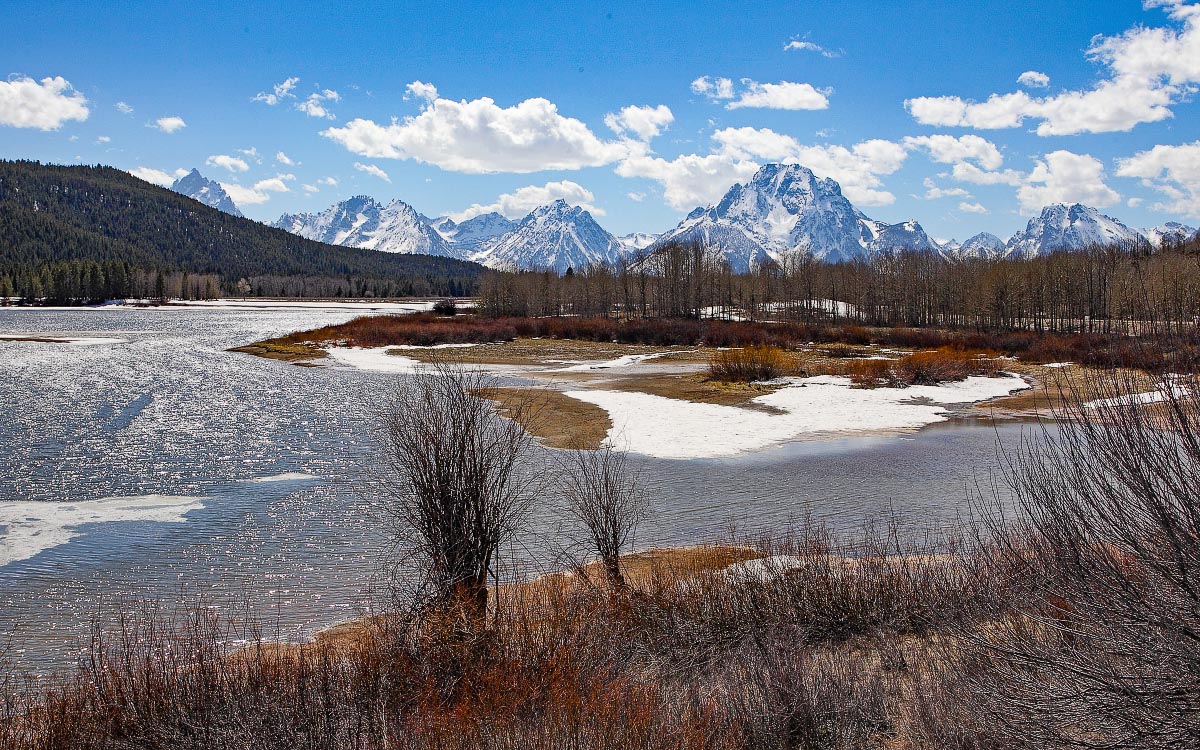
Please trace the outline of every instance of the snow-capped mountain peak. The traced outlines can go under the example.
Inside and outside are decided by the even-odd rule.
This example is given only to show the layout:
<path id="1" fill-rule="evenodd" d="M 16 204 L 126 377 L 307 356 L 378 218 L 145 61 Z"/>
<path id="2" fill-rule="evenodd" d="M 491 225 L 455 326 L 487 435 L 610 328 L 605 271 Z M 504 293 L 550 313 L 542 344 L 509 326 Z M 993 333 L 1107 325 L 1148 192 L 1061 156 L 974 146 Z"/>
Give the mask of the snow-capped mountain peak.
<path id="1" fill-rule="evenodd" d="M 199 201 L 204 204 L 235 216 L 242 217 L 243 215 L 221 185 L 217 182 L 204 177 L 197 169 L 193 168 L 187 175 L 179 178 L 170 186 L 171 190 Z"/>
<path id="2" fill-rule="evenodd" d="M 307 238 L 327 243 L 398 253 L 416 253 L 456 257 L 460 256 L 443 237 L 431 227 L 427 220 L 406 203 L 397 199 L 383 206 L 370 196 L 359 195 L 342 201 L 319 213 L 285 214 L 272 225 Z"/>
<path id="3" fill-rule="evenodd" d="M 568 268 L 579 269 L 598 263 L 611 263 L 620 257 L 622 250 L 620 242 L 597 223 L 589 211 L 577 206 L 572 206 L 561 198 L 553 202 L 536 208 L 519 222 L 513 230 L 501 236 L 483 243 L 479 251 L 470 258 L 491 267 L 548 268 L 563 274 Z"/>
<path id="4" fill-rule="evenodd" d="M 675 229 L 663 235 L 654 245 L 659 246 L 669 241 L 703 241 L 719 249 L 735 271 L 742 271 L 792 251 L 806 252 L 818 259 L 834 262 L 866 257 L 876 253 L 888 253 L 900 250 L 937 251 L 938 247 L 915 220 L 893 224 L 871 220 L 855 208 L 842 193 L 840 185 L 832 178 L 819 178 L 809 169 L 799 164 L 768 164 L 760 168 L 747 183 L 734 185 L 717 204 L 692 211 Z"/>
<path id="5" fill-rule="evenodd" d="M 1033 257 L 1061 250 L 1076 250 L 1092 245 L 1107 245 L 1117 243 L 1145 243 L 1147 239 L 1118 220 L 1100 213 L 1097 209 L 1079 204 L 1058 203 L 1045 206 L 1039 215 L 1030 220 L 1026 228 L 1014 235 L 1007 243 L 1005 252 L 1010 257 Z"/>

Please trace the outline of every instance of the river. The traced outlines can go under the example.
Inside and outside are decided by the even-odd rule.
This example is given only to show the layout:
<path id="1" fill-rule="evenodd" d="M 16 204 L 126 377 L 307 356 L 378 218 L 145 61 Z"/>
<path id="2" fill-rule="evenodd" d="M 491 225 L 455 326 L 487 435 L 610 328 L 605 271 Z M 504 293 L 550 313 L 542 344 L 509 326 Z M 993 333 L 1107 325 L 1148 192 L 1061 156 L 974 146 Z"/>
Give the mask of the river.
<path id="1" fill-rule="evenodd" d="M 0 309 L 0 335 L 39 334 L 82 339 L 76 344 L 0 340 L 0 655 L 22 668 L 41 671 L 71 665 L 86 647 L 92 621 L 147 603 L 214 606 L 234 617 L 252 614 L 273 638 L 296 639 L 363 611 L 385 541 L 372 517 L 366 469 L 371 459 L 375 405 L 394 381 L 388 376 L 334 367 L 300 367 L 225 350 L 273 335 L 349 320 L 362 310 L 170 307 L 155 309 Z M 638 547 L 722 540 L 733 526 L 742 534 L 781 531 L 806 516 L 849 532 L 896 516 L 909 531 L 942 528 L 963 514 L 975 482 L 996 471 L 998 442 L 1014 445 L 1023 426 L 976 421 L 938 425 L 910 435 L 795 443 L 737 458 L 683 461 L 637 459 L 654 500 L 654 513 L 637 534 Z M 562 514 L 543 506 L 518 553 L 530 569 L 548 565 Z"/>

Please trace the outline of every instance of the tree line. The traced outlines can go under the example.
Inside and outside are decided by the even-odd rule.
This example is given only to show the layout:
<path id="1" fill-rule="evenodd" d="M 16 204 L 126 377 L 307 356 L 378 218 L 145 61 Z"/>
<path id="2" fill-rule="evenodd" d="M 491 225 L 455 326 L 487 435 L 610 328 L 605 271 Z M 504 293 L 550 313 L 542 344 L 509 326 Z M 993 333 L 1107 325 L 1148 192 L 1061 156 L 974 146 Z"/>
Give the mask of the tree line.
<path id="1" fill-rule="evenodd" d="M 934 253 L 904 252 L 830 265 L 798 251 L 744 273 L 735 274 L 716 248 L 697 243 L 673 243 L 623 261 L 618 266 L 593 266 L 559 276 L 548 271 L 492 271 L 481 280 L 479 309 L 487 315 L 700 318 L 782 318 L 806 322 L 829 322 L 881 326 L 935 326 L 1055 332 L 1135 332 L 1150 325 L 1174 332 L 1193 329 L 1200 314 L 1200 238 L 1155 249 L 1144 244 L 1095 246 L 1030 258 L 948 258 Z"/>

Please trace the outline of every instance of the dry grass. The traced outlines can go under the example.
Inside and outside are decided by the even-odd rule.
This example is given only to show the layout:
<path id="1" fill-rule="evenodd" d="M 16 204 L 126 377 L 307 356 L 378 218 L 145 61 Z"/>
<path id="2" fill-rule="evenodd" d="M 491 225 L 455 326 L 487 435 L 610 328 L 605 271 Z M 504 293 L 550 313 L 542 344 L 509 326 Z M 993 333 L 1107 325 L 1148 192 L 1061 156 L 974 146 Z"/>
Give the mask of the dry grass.
<path id="1" fill-rule="evenodd" d="M 613 425 L 606 411 L 598 406 L 569 397 L 557 391 L 546 389 L 496 388 L 491 395 L 498 396 L 501 414 L 507 413 L 503 405 L 505 399 L 519 398 L 528 403 L 528 407 L 524 412 L 532 416 L 522 421 L 522 425 L 545 445 L 551 448 L 593 450 L 599 447 Z"/>
<path id="2" fill-rule="evenodd" d="M 757 345 L 741 348 L 724 350 L 716 353 L 709 362 L 709 378 L 713 381 L 747 383 L 772 380 L 791 373 L 794 368 L 794 361 L 786 352 L 776 346 Z"/>
<path id="3" fill-rule="evenodd" d="M 295 363 L 306 363 L 312 360 L 326 357 L 327 353 L 316 345 L 305 343 L 289 343 L 277 341 L 266 341 L 257 343 L 230 348 L 229 351 L 249 354 L 265 358 Z"/>

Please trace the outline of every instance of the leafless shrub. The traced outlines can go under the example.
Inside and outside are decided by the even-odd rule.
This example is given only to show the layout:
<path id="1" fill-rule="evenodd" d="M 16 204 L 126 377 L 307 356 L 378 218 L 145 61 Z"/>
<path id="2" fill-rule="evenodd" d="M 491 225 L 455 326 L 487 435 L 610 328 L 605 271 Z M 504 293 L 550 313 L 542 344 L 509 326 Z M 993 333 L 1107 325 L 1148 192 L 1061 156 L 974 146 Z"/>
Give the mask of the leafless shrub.
<path id="1" fill-rule="evenodd" d="M 1061 420 L 1011 458 L 1006 478 L 1022 514 L 1006 526 L 995 520 L 996 535 L 1008 559 L 1021 561 L 1021 578 L 1033 584 L 1031 594 L 1014 602 L 1014 615 L 998 619 L 974 641 L 971 695 L 976 710 L 1007 730 L 1007 738 L 1041 747 L 1179 748 L 1196 745 L 1200 738 L 1200 427 L 1196 377 L 1163 377 L 1149 396 L 1130 377 L 1093 378 L 1081 390 L 1062 385 Z"/>
<path id="2" fill-rule="evenodd" d="M 626 585 L 620 569 L 619 558 L 636 527 L 648 515 L 649 497 L 642 487 L 639 473 L 630 465 L 628 453 L 605 445 L 596 451 L 578 450 L 567 452 L 562 460 L 562 487 L 569 511 L 586 529 L 593 551 L 599 556 L 610 584 L 618 588 Z"/>
<path id="3" fill-rule="evenodd" d="M 544 473 L 538 469 L 533 436 L 522 427 L 532 406 L 510 391 L 499 391 L 493 377 L 446 362 L 439 362 L 397 383 L 380 424 L 381 459 L 378 486 L 382 492 L 379 508 L 402 559 L 421 568 L 415 600 L 439 608 L 462 606 L 466 619 L 477 621 L 486 615 L 489 579 L 495 576 L 499 549 L 524 525 Z M 497 414 L 497 402 L 508 417 Z"/>

